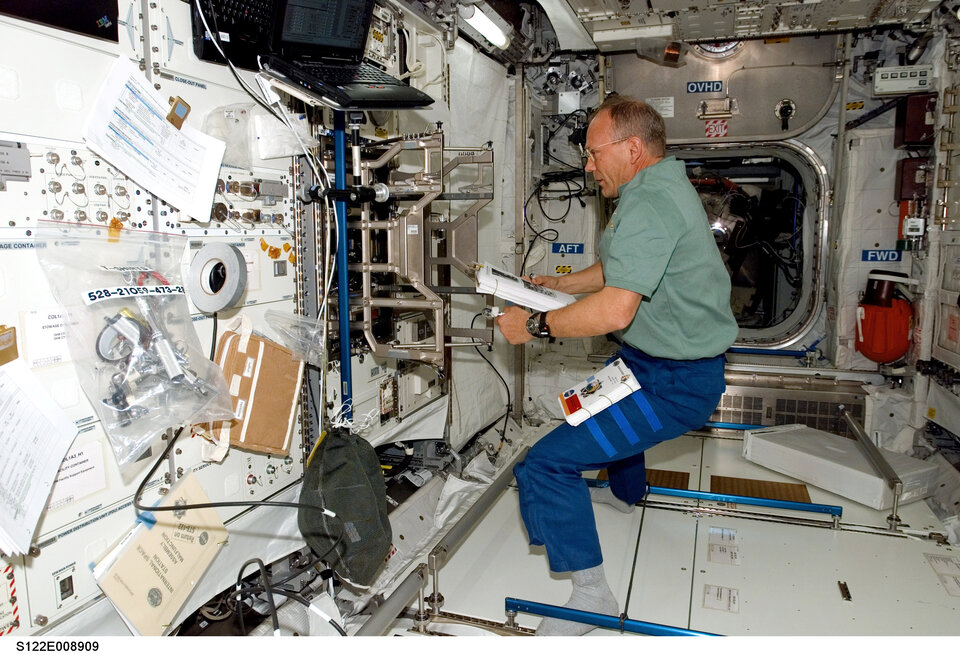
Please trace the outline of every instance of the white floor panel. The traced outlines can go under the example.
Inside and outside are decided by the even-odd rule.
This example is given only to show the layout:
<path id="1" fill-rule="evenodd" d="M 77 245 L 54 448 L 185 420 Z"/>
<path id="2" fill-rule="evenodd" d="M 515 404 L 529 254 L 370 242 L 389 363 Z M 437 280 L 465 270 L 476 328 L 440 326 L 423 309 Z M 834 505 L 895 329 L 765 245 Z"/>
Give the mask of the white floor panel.
<path id="1" fill-rule="evenodd" d="M 701 490 L 699 485 L 701 473 L 702 445 L 704 439 L 690 436 L 683 436 L 660 443 L 645 453 L 645 461 L 647 469 L 690 473 L 688 490 Z"/>
<path id="2" fill-rule="evenodd" d="M 767 521 L 763 515 L 794 516 L 830 521 L 827 515 L 748 507 L 656 496 L 659 507 L 639 507 L 629 516 L 604 505 L 594 505 L 603 550 L 605 572 L 614 592 L 631 619 L 725 635 L 960 635 L 960 598 L 947 593 L 924 554 L 943 555 L 960 567 L 960 548 L 936 545 L 933 541 L 864 532 L 858 525 L 885 526 L 886 511 L 877 511 L 808 485 L 812 502 L 844 506 L 842 530 Z M 562 606 L 571 591 L 569 575 L 551 575 L 543 547 L 530 547 L 520 518 L 516 488 L 510 488 L 502 495 L 440 572 L 440 591 L 445 597 L 444 610 L 503 623 L 505 596 Z M 741 459 L 741 441 L 686 436 L 658 445 L 647 453 L 648 468 L 691 473 L 690 489 L 710 490 L 710 474 L 793 483 L 798 481 Z M 914 528 L 936 528 L 937 522 L 923 501 L 901 507 L 901 517 Z M 711 527 L 729 539 L 735 533 L 736 565 L 728 549 L 710 547 Z M 709 586 L 729 603 L 715 609 L 705 606 L 705 590 Z M 521 613 L 518 624 L 535 628 L 541 618 Z M 747 513 L 729 517 L 709 513 L 717 508 Z M 847 583 L 852 600 L 843 600 L 838 581 Z M 618 635 L 613 631 L 596 629 L 591 635 Z"/>
<path id="3" fill-rule="evenodd" d="M 444 611 L 501 622 L 505 621 L 504 598 L 510 597 L 548 604 L 562 605 L 568 600 L 572 587 L 569 574 L 555 574 L 550 572 L 544 548 L 530 546 L 520 517 L 517 490 L 510 487 L 500 498 L 440 572 L 440 591 L 445 597 Z M 604 505 L 595 506 L 596 523 L 601 542 L 608 581 L 622 608 L 626 599 L 641 514 L 639 509 L 628 515 Z M 541 617 L 522 614 L 516 620 L 521 626 L 535 628 Z M 608 635 L 614 632 L 595 630 L 595 635 Z"/>
<path id="4" fill-rule="evenodd" d="M 739 519 L 705 518 L 699 520 L 690 627 L 694 630 L 733 635 L 960 635 L 960 597 L 951 597 L 940 584 L 924 553 L 951 554 L 932 542 L 861 533 Z M 740 565 L 709 560 L 709 527 L 735 530 Z M 705 587 L 712 586 L 714 597 L 726 589 L 737 594 L 736 612 L 723 608 L 705 608 Z M 839 586 L 840 581 L 847 583 L 851 599 L 843 600 Z"/>
<path id="5" fill-rule="evenodd" d="M 643 517 L 633 583 L 627 614 L 630 619 L 686 629 L 688 625 L 691 586 L 694 570 L 696 535 L 697 523 L 684 513 L 669 511 L 652 511 L 647 509 Z"/>

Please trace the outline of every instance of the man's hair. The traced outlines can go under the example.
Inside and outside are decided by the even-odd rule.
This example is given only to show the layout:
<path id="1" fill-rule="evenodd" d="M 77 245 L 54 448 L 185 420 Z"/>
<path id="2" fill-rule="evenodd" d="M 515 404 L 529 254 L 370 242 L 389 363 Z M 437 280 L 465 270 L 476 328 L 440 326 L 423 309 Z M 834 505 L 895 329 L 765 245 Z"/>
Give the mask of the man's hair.
<path id="1" fill-rule="evenodd" d="M 664 121 L 660 114 L 645 102 L 618 95 L 610 95 L 598 108 L 594 114 L 594 118 L 602 112 L 609 112 L 614 130 L 613 136 L 617 138 L 639 137 L 650 150 L 654 156 L 662 157 L 665 151 L 666 139 Z"/>

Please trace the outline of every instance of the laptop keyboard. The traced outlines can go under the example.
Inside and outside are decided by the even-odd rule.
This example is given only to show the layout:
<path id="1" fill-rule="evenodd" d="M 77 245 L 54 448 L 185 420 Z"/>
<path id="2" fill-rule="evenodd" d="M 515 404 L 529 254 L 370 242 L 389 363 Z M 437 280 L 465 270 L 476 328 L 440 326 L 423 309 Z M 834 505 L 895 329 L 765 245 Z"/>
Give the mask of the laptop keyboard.
<path id="1" fill-rule="evenodd" d="M 341 85 L 351 83 L 360 83 L 392 85 L 397 83 L 396 79 L 378 68 L 364 62 L 357 66 L 331 66 L 314 62 L 299 64 L 305 69 L 317 77 L 329 82 Z"/>
<path id="2" fill-rule="evenodd" d="M 269 29 L 272 10 L 272 0 L 220 0 L 217 21 L 221 30 L 227 25 L 232 26 L 244 26 L 251 31 L 261 32 L 265 35 Z"/>

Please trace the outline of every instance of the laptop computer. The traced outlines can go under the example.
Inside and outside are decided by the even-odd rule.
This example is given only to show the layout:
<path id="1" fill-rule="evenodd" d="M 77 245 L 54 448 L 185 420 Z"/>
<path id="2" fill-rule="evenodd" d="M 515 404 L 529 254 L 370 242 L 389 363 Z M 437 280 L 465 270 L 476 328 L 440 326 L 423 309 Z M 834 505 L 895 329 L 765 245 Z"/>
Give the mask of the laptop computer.
<path id="1" fill-rule="evenodd" d="M 362 58 L 373 15 L 374 0 L 278 0 L 269 52 L 259 58 L 265 72 L 302 90 L 329 106 L 339 109 L 394 109 L 426 107 L 434 101 L 429 95 L 398 80 Z"/>

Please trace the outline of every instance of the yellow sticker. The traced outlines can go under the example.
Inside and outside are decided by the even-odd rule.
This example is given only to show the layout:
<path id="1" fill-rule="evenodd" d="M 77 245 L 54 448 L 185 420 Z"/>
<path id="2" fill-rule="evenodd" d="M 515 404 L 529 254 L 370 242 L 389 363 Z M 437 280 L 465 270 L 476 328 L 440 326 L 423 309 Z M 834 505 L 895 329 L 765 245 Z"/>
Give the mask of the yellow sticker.
<path id="1" fill-rule="evenodd" d="M 556 266 L 556 274 L 568 274 L 572 272 L 572 266 L 558 265 L 560 266 Z"/>
<path id="2" fill-rule="evenodd" d="M 930 419 L 935 419 L 936 415 L 936 409 L 933 407 L 929 407 L 927 411 L 927 417 Z"/>
<path id="3" fill-rule="evenodd" d="M 850 111 L 855 110 L 860 110 L 864 108 L 865 104 L 863 101 L 857 101 L 853 102 L 849 102 L 846 106 L 846 110 Z"/>

